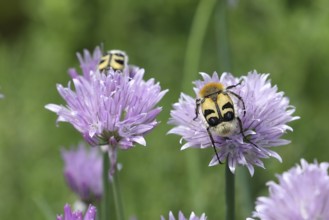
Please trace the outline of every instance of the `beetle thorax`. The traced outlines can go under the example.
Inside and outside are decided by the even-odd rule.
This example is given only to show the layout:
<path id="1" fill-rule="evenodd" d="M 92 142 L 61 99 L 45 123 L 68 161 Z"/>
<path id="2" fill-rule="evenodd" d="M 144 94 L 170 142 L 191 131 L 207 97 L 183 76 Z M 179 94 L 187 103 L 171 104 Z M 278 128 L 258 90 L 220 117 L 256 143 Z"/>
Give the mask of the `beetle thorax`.
<path id="1" fill-rule="evenodd" d="M 207 97 L 212 97 L 213 100 L 213 97 L 217 98 L 218 93 L 222 93 L 220 92 L 224 91 L 224 86 L 220 83 L 214 82 L 212 82 L 207 84 L 200 90 L 199 95 L 204 98 Z"/>

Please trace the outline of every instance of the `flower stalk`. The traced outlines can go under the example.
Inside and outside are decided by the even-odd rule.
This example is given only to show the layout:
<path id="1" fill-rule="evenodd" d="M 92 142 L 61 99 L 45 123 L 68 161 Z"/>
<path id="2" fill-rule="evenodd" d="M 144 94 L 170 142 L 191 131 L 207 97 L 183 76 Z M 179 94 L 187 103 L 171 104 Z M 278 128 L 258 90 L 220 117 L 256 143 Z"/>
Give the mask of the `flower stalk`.
<path id="1" fill-rule="evenodd" d="M 198 5 L 194 16 L 190 32 L 187 43 L 184 68 L 184 73 L 182 83 L 182 90 L 185 92 L 190 90 L 190 82 L 194 80 L 198 73 L 200 57 L 202 53 L 202 46 L 210 18 L 213 13 L 213 10 L 216 4 L 216 0 L 201 0 Z"/>
<path id="2" fill-rule="evenodd" d="M 111 181 L 112 189 L 112 194 L 114 202 L 116 217 L 117 220 L 124 220 L 124 215 L 122 202 L 121 197 L 119 182 L 118 175 L 118 171 L 116 167 L 114 168 L 114 172 L 112 176 L 112 183 Z"/>
<path id="3" fill-rule="evenodd" d="M 110 195 L 109 191 L 110 191 L 109 172 L 109 159 L 108 152 L 104 152 L 103 155 L 103 195 L 101 211 L 101 219 L 104 220 L 109 220 L 110 212 Z"/>
<path id="4" fill-rule="evenodd" d="M 217 5 L 215 13 L 215 28 L 216 38 L 218 39 L 217 44 L 218 61 L 219 65 L 218 68 L 221 72 L 232 71 L 231 64 L 231 59 L 230 47 L 228 30 L 227 13 L 227 0 L 219 0 L 218 2 L 217 0 Z"/>
<path id="5" fill-rule="evenodd" d="M 118 175 L 117 165 L 116 160 L 116 156 L 113 155 L 114 152 L 109 153 L 109 151 L 105 151 L 103 154 L 103 197 L 101 210 L 102 214 L 101 219 L 104 220 L 114 219 L 119 220 L 124 220 L 123 208 L 119 184 Z M 110 179 L 109 177 L 110 174 Z"/>
<path id="6" fill-rule="evenodd" d="M 226 220 L 234 220 L 235 218 L 235 175 L 231 172 L 228 164 L 226 162 L 225 168 L 226 166 L 225 173 L 225 180 L 226 188 L 225 192 L 226 208 Z"/>

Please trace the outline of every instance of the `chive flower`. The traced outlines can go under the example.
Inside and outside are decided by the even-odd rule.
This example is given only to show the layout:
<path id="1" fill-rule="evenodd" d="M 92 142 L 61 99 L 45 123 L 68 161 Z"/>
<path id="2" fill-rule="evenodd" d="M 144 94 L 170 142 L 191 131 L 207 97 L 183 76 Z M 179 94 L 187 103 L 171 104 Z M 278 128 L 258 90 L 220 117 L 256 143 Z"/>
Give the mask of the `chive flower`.
<path id="1" fill-rule="evenodd" d="M 265 220 L 290 219 L 297 220 L 311 220 L 315 219 L 322 220 L 329 219 L 329 180 L 328 171 L 329 163 L 326 162 L 318 163 L 319 162 L 309 163 L 302 158 L 299 166 L 299 164 L 280 175 L 277 175 L 278 183 L 271 181 L 267 183 L 269 190 L 269 197 L 259 197 L 256 202 L 255 210 L 253 213 L 253 217 Z"/>
<path id="2" fill-rule="evenodd" d="M 68 150 L 63 149 L 61 153 L 64 163 L 64 176 L 67 183 L 71 190 L 77 194 L 83 202 L 87 204 L 92 203 L 101 199 L 103 192 L 102 175 L 103 167 L 102 160 L 102 156 L 99 148 L 94 148 L 96 147 L 88 148 L 84 143 L 80 143 L 76 149 L 72 148 Z"/>
<path id="3" fill-rule="evenodd" d="M 57 216 L 57 220 L 96 220 L 96 213 L 97 211 L 95 206 L 89 205 L 88 209 L 83 217 L 83 213 L 80 211 L 72 211 L 70 206 L 67 203 L 64 207 L 64 217 L 63 215 L 59 215 Z"/>
<path id="4" fill-rule="evenodd" d="M 287 144 L 291 142 L 280 137 L 287 131 L 292 131 L 292 129 L 287 123 L 300 118 L 292 115 L 296 109 L 289 104 L 289 99 L 285 97 L 283 92 L 279 92 L 277 86 L 272 86 L 270 80 L 268 80 L 269 74 L 260 74 L 255 71 L 251 71 L 245 76 L 237 78 L 229 73 L 224 73 L 219 77 L 216 72 L 211 76 L 205 73 L 201 73 L 202 79 L 194 82 L 194 88 L 197 98 L 200 90 L 207 84 L 213 82 L 222 84 L 226 87 L 233 85 L 240 84 L 229 90 L 241 97 L 241 101 L 235 95 L 230 95 L 234 103 L 235 114 L 240 118 L 242 130 L 237 129 L 234 134 L 228 137 L 223 137 L 213 132 L 211 133 L 214 139 L 215 146 L 217 150 L 219 159 L 221 163 L 226 160 L 231 171 L 234 173 L 237 165 L 246 166 L 252 176 L 254 172 L 254 165 L 264 168 L 264 165 L 261 159 L 266 158 L 273 157 L 277 159 L 281 162 L 282 160 L 279 154 L 278 154 L 270 148 Z M 185 142 L 181 149 L 189 148 L 205 148 L 212 147 L 212 143 L 207 131 L 207 125 L 201 113 L 195 120 L 196 114 L 196 98 L 187 95 L 182 93 L 178 102 L 173 105 L 173 109 L 170 113 L 171 117 L 168 123 L 175 126 L 167 133 L 180 135 Z M 209 165 L 211 166 L 219 164 L 217 155 L 214 155 Z M 245 138 L 242 135 L 241 130 L 243 131 Z"/>
<path id="5" fill-rule="evenodd" d="M 80 61 L 83 75 L 78 75 L 76 70 L 70 70 L 70 74 L 72 78 L 72 82 L 69 82 L 67 87 L 58 84 L 57 89 L 59 93 L 65 101 L 67 105 L 47 104 L 45 108 L 56 113 L 58 116 L 57 122 L 67 122 L 74 126 L 75 130 L 79 131 L 87 142 L 92 145 L 107 145 L 113 166 L 116 162 L 116 153 L 118 148 L 125 149 L 130 149 L 137 143 L 145 146 L 146 142 L 144 136 L 151 131 L 157 125 L 156 116 L 161 112 L 162 108 L 156 106 L 168 90 L 162 90 L 159 84 L 154 79 L 144 80 L 144 70 L 137 67 L 127 68 L 133 72 L 134 76 L 110 69 L 105 72 L 101 72 L 97 69 L 100 57 L 100 52 L 97 47 L 92 57 L 86 50 L 84 58 L 80 57 Z M 73 83 L 74 89 L 70 88 Z"/>
<path id="6" fill-rule="evenodd" d="M 206 220 L 207 218 L 204 212 L 200 217 L 196 216 L 194 212 L 193 211 L 187 219 L 181 211 L 180 210 L 178 216 L 177 220 Z M 176 220 L 176 219 L 173 213 L 170 210 L 169 215 L 169 216 L 168 220 Z M 161 216 L 161 220 L 167 220 L 162 216 Z"/>

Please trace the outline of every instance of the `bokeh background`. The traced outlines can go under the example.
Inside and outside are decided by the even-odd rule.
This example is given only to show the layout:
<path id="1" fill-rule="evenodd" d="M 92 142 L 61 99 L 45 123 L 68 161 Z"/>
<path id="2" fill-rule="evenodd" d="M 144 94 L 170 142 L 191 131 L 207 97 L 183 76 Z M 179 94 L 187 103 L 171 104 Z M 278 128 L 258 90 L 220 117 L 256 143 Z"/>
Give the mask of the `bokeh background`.
<path id="1" fill-rule="evenodd" d="M 207 167 L 213 152 L 211 148 L 203 150 L 191 149 L 180 151 L 179 136 L 166 134 L 171 127 L 167 122 L 172 104 L 177 101 L 181 91 L 187 44 L 193 19 L 200 1 L 194 0 L 167 1 L 161 0 L 115 0 L 77 1 L 57 0 L 12 0 L 0 2 L 0 92 L 6 96 L 0 103 L 0 219 L 46 219 L 62 211 L 65 203 L 73 203 L 77 198 L 66 186 L 62 172 L 63 162 L 60 156 L 60 148 L 76 145 L 83 139 L 71 125 L 63 123 L 55 127 L 56 114 L 43 109 L 46 103 L 64 103 L 55 89 L 57 82 L 66 85 L 70 79 L 67 73 L 68 67 L 79 67 L 75 52 L 81 52 L 85 48 L 91 50 L 102 42 L 106 49 L 121 49 L 128 52 L 130 63 L 146 68 L 146 78 L 154 78 L 161 83 L 162 88 L 171 90 L 159 104 L 164 107 L 159 117 L 161 124 L 146 137 L 147 147 L 137 146 L 133 150 L 119 152 L 119 161 L 124 165 L 120 175 L 121 188 L 126 217 L 135 216 L 139 219 L 159 219 L 161 215 L 168 215 L 169 209 L 176 213 L 180 210 L 187 214 L 194 210 L 199 215 L 205 211 L 209 219 L 224 219 L 224 166 Z M 256 168 L 255 175 L 251 178 L 244 168 L 238 168 L 236 185 L 237 195 L 237 219 L 244 219 L 251 215 L 254 200 L 258 196 L 267 194 L 266 181 L 275 180 L 275 174 L 284 172 L 303 158 L 308 160 L 329 161 L 329 105 L 328 96 L 329 74 L 329 2 L 325 0 L 279 0 L 273 1 L 251 0 L 230 1 L 226 11 L 231 65 L 231 70 L 237 77 L 254 69 L 263 73 L 270 73 L 271 81 L 290 98 L 291 104 L 295 106 L 301 119 L 290 123 L 295 132 L 284 135 L 293 143 L 276 149 L 283 159 L 283 164 L 272 158 L 265 161 L 266 169 Z M 219 38 L 218 28 L 220 8 L 216 7 L 212 12 L 205 34 L 197 70 L 205 72 L 222 71 L 218 54 Z M 197 170 L 199 177 L 191 185 L 188 157 L 196 154 L 199 161 Z M 197 73 L 191 73 L 194 80 L 199 79 Z M 186 93 L 193 94 L 191 81 L 191 88 Z M 191 190 L 193 184 L 198 187 Z"/>

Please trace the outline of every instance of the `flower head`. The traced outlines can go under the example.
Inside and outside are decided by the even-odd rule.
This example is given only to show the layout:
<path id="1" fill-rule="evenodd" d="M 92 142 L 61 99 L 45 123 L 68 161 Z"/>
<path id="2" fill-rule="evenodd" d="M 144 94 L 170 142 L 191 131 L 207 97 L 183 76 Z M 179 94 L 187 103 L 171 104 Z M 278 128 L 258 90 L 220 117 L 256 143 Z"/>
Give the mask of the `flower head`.
<path id="1" fill-rule="evenodd" d="M 218 154 L 220 161 L 227 160 L 230 169 L 233 173 L 237 165 L 242 165 L 247 166 L 251 175 L 254 173 L 254 165 L 264 167 L 262 158 L 276 157 L 281 162 L 281 157 L 275 152 L 269 149 L 271 147 L 289 144 L 288 140 L 281 139 L 281 136 L 288 130 L 293 130 L 286 123 L 299 118 L 291 116 L 295 111 L 294 107 L 289 105 L 289 99 L 285 97 L 283 92 L 278 92 L 277 86 L 272 86 L 268 78 L 269 74 L 258 74 L 255 70 L 246 76 L 237 79 L 228 73 L 223 73 L 220 78 L 215 72 L 211 77 L 205 73 L 201 73 L 203 80 L 194 81 L 195 86 L 194 90 L 196 94 L 207 84 L 213 82 L 222 84 L 226 87 L 240 83 L 229 90 L 237 95 L 229 95 L 233 99 L 235 112 L 241 121 L 241 129 L 238 125 L 236 132 L 228 137 L 223 137 L 211 131 L 214 140 L 215 146 L 219 150 Z M 182 93 L 179 102 L 174 104 L 169 123 L 176 126 L 168 132 L 180 135 L 186 142 L 182 147 L 183 150 L 190 147 L 199 148 L 213 147 L 207 131 L 207 125 L 204 120 L 203 115 L 199 114 L 199 117 L 194 120 L 196 113 L 196 103 L 195 99 Z M 218 164 L 218 160 L 215 154 L 209 165 L 214 165 Z M 243 106 L 243 102 L 245 106 L 245 112 Z"/>
<path id="2" fill-rule="evenodd" d="M 100 153 L 98 148 L 92 148 L 88 149 L 85 145 L 81 143 L 77 149 L 66 150 L 62 149 L 62 157 L 64 161 L 64 174 L 66 181 L 71 189 L 73 191 L 80 196 L 81 200 L 86 203 L 90 203 L 101 198 L 103 193 L 102 176 L 102 157 Z"/>
<path id="3" fill-rule="evenodd" d="M 58 215 L 57 218 L 57 220 L 83 220 L 96 220 L 96 213 L 97 211 L 95 207 L 91 205 L 89 205 L 88 209 L 86 212 L 84 218 L 82 212 L 78 211 L 74 212 L 72 212 L 71 208 L 67 203 L 64 207 L 64 218 L 62 215 Z"/>
<path id="4" fill-rule="evenodd" d="M 252 215 L 263 220 L 290 219 L 298 220 L 313 219 L 329 219 L 329 180 L 328 171 L 329 163 L 325 162 L 319 164 L 315 162 L 312 164 L 307 163 L 303 158 L 301 164 L 294 167 L 278 176 L 279 184 L 271 181 L 266 184 L 269 186 L 269 197 L 258 197 L 256 204 L 256 210 Z"/>
<path id="5" fill-rule="evenodd" d="M 129 68 L 134 74 L 133 78 L 119 71 L 108 70 L 106 73 L 97 71 L 96 55 L 91 58 L 87 54 L 85 60 L 81 59 L 84 76 L 74 75 L 72 80 L 76 90 L 71 90 L 71 84 L 69 83 L 67 88 L 57 84 L 57 89 L 60 94 L 67 103 L 66 106 L 51 104 L 46 105 L 46 108 L 54 112 L 58 115 L 57 122 L 69 122 L 82 134 L 86 141 L 92 145 L 102 145 L 107 144 L 113 147 L 119 147 L 123 149 L 128 149 L 134 146 L 134 143 L 145 145 L 144 135 L 152 130 L 158 124 L 156 117 L 162 109 L 156 105 L 168 90 L 162 91 L 160 85 L 153 79 L 146 81 L 143 80 L 144 70 L 134 67 Z M 87 70 L 89 72 L 87 77 Z"/>
<path id="6" fill-rule="evenodd" d="M 181 211 L 179 211 L 178 219 L 177 220 L 206 220 L 207 218 L 204 212 L 200 217 L 196 216 L 194 212 L 191 213 L 189 218 L 185 218 L 185 217 Z M 168 220 L 176 220 L 176 218 L 174 216 L 172 212 L 170 211 Z M 161 220 L 165 220 L 166 219 L 162 216 L 161 215 Z"/>

